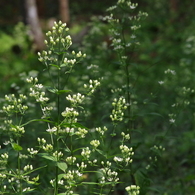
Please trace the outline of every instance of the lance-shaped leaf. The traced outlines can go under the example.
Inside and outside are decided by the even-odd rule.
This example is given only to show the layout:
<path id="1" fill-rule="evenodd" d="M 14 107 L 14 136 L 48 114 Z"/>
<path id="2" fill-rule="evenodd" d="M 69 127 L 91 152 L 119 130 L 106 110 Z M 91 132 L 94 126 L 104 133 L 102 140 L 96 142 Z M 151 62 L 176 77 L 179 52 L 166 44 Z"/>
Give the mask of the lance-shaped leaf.
<path id="1" fill-rule="evenodd" d="M 15 151 L 21 151 L 23 148 L 19 145 L 16 143 L 11 143 L 12 147 Z"/>

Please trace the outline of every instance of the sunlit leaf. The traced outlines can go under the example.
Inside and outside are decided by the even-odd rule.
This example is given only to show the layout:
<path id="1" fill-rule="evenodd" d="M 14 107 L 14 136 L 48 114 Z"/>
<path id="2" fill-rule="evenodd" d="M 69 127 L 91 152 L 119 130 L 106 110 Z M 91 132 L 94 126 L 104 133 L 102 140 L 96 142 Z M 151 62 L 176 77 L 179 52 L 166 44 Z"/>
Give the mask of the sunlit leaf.
<path id="1" fill-rule="evenodd" d="M 59 66 L 54 64 L 50 64 L 50 65 L 59 69 L 60 67 Z"/>
<path id="2" fill-rule="evenodd" d="M 19 145 L 16 143 L 11 143 L 12 147 L 15 151 L 21 151 L 23 148 Z"/>
<path id="3" fill-rule="evenodd" d="M 56 94 L 58 91 L 56 88 L 52 88 L 48 87 L 47 90 L 52 93 Z"/>
<path id="4" fill-rule="evenodd" d="M 57 161 L 56 157 L 50 155 L 46 153 L 39 153 L 41 154 L 37 154 L 44 158 L 48 160 L 55 161 Z"/>
<path id="5" fill-rule="evenodd" d="M 35 119 L 31 120 L 26 123 L 20 126 L 24 126 L 30 123 L 37 121 L 50 123 L 54 123 L 52 121 L 45 119 Z"/>
<path id="6" fill-rule="evenodd" d="M 72 91 L 70 90 L 59 90 L 55 93 L 59 95 L 61 94 L 66 93 L 68 93 Z"/>
<path id="7" fill-rule="evenodd" d="M 67 168 L 67 164 L 64 162 L 57 162 L 57 167 L 63 171 L 64 171 L 64 173 Z"/>

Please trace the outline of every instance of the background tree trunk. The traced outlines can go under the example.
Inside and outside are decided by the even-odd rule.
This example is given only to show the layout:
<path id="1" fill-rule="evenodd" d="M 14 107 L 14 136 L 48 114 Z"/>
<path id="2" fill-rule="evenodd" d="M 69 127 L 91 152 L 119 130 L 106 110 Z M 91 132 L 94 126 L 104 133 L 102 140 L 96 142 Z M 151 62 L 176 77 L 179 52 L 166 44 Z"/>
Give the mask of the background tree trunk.
<path id="1" fill-rule="evenodd" d="M 33 39 L 35 44 L 36 50 L 41 50 L 45 47 L 44 43 L 44 39 L 43 32 L 42 32 L 38 17 L 36 2 L 35 0 L 27 0 L 25 1 L 26 5 L 27 21 L 28 25 L 29 24 Z"/>
<path id="2" fill-rule="evenodd" d="M 176 0 L 170 0 L 169 5 L 170 6 L 171 20 L 172 23 L 177 22 L 179 21 L 177 21 L 179 18 L 178 12 L 179 14 L 178 9 L 178 1 Z"/>
<path id="3" fill-rule="evenodd" d="M 61 19 L 63 23 L 69 23 L 70 18 L 69 11 L 69 1 L 67 0 L 59 0 L 59 10 Z"/>

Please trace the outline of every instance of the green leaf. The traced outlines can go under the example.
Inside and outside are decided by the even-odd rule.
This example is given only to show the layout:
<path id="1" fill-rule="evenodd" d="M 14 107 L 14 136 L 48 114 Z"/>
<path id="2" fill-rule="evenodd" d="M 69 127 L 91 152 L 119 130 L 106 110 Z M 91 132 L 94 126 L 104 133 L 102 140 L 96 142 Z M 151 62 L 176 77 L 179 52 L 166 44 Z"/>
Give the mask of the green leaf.
<path id="1" fill-rule="evenodd" d="M 103 156 L 107 158 L 107 155 L 105 154 L 104 153 L 102 150 L 96 149 L 97 152 Z"/>
<path id="2" fill-rule="evenodd" d="M 60 94 L 67 93 L 71 92 L 71 90 L 59 90 L 55 88 L 53 88 L 49 86 L 46 87 L 46 88 L 49 92 L 60 95 Z"/>
<path id="3" fill-rule="evenodd" d="M 31 179 L 36 182 L 39 180 L 39 175 L 36 175 L 38 176 Z"/>
<path id="4" fill-rule="evenodd" d="M 59 195 L 67 195 L 67 193 L 59 193 L 61 194 L 56 194 Z"/>
<path id="5" fill-rule="evenodd" d="M 82 182 L 82 184 L 91 185 L 98 185 L 100 183 L 92 182 Z"/>
<path id="6" fill-rule="evenodd" d="M 61 123 L 60 126 L 63 127 L 68 127 L 79 128 L 88 129 L 86 130 L 90 129 L 86 127 L 79 123 Z"/>
<path id="7" fill-rule="evenodd" d="M 78 148 L 74 150 L 73 151 L 74 154 L 75 152 L 83 149 L 84 147 L 80 148 Z"/>
<path id="8" fill-rule="evenodd" d="M 67 53 L 66 51 L 59 52 L 55 51 L 53 52 L 58 55 L 59 55 Z"/>
<path id="9" fill-rule="evenodd" d="M 19 145 L 16 143 L 11 143 L 12 147 L 15 151 L 21 151 L 23 148 Z"/>
<path id="10" fill-rule="evenodd" d="M 84 185 L 82 184 L 87 185 L 103 185 L 101 183 L 91 182 L 83 182 L 80 184 Z M 104 185 L 109 185 L 113 184 L 113 182 L 105 182 Z M 121 182 L 116 182 L 119 183 Z"/>
<path id="11" fill-rule="evenodd" d="M 65 174 L 59 174 L 58 176 L 58 180 L 60 180 L 65 176 L 67 175 Z"/>
<path id="12" fill-rule="evenodd" d="M 24 176 L 29 175 L 31 173 L 43 168 L 47 167 L 47 165 L 40 167 L 27 172 L 21 175 Z M 17 173 L 14 174 L 8 173 L 5 174 L 13 177 L 16 177 L 17 175 Z M 38 177 L 35 178 L 38 179 L 39 179 L 39 175 Z"/>
<path id="13" fill-rule="evenodd" d="M 54 64 L 50 64 L 50 65 L 59 69 L 60 67 L 59 66 Z"/>
<path id="14" fill-rule="evenodd" d="M 136 185 L 140 186 L 141 190 L 141 194 L 146 194 L 148 190 L 149 185 L 150 187 L 150 182 L 151 182 L 148 176 L 145 171 L 146 170 L 138 170 L 134 175 L 136 183 Z"/>
<path id="15" fill-rule="evenodd" d="M 34 181 L 28 181 L 30 180 L 26 181 L 28 184 L 37 185 L 38 185 L 40 184 Z"/>
<path id="16" fill-rule="evenodd" d="M 23 176 L 27 175 L 40 169 L 47 167 L 47 165 L 41 167 L 39 167 L 35 169 L 29 171 L 23 174 Z M 39 179 L 39 176 L 35 177 L 37 178 L 33 178 L 35 179 Z"/>
<path id="17" fill-rule="evenodd" d="M 47 90 L 52 93 L 57 94 L 58 90 L 55 88 L 48 87 Z"/>
<path id="18" fill-rule="evenodd" d="M 147 113 L 150 115 L 160 116 L 160 117 L 164 118 L 161 114 L 153 112 L 151 113 Z"/>
<path id="19" fill-rule="evenodd" d="M 68 65 L 66 64 L 61 64 L 60 67 L 64 67 Z"/>
<path id="20" fill-rule="evenodd" d="M 38 121 L 42 122 L 53 123 L 55 123 L 51 121 L 46 119 L 35 119 L 31 120 L 26 123 L 20 126 L 24 126 L 32 122 Z"/>
<path id="21" fill-rule="evenodd" d="M 63 171 L 65 172 L 67 168 L 67 164 L 64 162 L 57 162 L 57 167 Z"/>
<path id="22" fill-rule="evenodd" d="M 55 93 L 59 95 L 61 94 L 66 93 L 68 93 L 72 91 L 70 90 L 59 90 Z"/>
<path id="23" fill-rule="evenodd" d="M 67 195 L 67 193 L 59 193 L 61 194 L 56 194 L 59 195 Z M 72 194 L 73 195 L 80 195 L 78 194 L 74 194 L 76 193 Z"/>
<path id="24" fill-rule="evenodd" d="M 57 161 L 56 157 L 50 155 L 46 153 L 39 153 L 41 154 L 37 154 L 39 155 L 43 158 L 48 159 L 46 160 L 50 160 L 56 162 Z"/>

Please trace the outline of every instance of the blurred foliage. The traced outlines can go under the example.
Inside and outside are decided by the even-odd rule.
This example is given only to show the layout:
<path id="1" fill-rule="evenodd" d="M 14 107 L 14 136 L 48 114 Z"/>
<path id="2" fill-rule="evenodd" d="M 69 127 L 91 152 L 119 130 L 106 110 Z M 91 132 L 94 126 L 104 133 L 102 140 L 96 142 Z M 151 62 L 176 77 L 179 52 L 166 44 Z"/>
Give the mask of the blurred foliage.
<path id="1" fill-rule="evenodd" d="M 3 83 L 0 87 L 1 91 L 1 95 L 9 92 L 9 90 L 14 93 L 15 91 L 15 81 L 18 84 L 19 81 L 18 75 L 24 71 L 28 71 L 32 70 L 32 68 L 36 70 L 40 70 L 39 65 L 39 63 L 35 54 L 35 53 L 32 48 L 32 42 L 29 37 L 28 34 L 28 28 L 22 23 L 18 23 L 14 28 L 12 33 L 11 34 L 3 33 L 5 32 L 0 32 L 0 46 L 1 44 L 0 53 L 0 82 Z"/>
<path id="2" fill-rule="evenodd" d="M 133 75 L 136 79 L 136 100 L 139 107 L 138 114 L 135 119 L 136 123 L 136 130 L 133 135 L 134 145 L 136 149 L 135 166 L 139 167 L 144 170 L 140 173 L 136 173 L 137 177 L 150 178 L 151 187 L 148 194 L 179 195 L 183 195 L 187 194 L 192 195 L 195 193 L 195 174 L 194 165 L 195 161 L 194 150 L 195 137 L 194 128 L 194 111 L 195 103 L 194 98 L 195 46 L 195 38 L 194 31 L 195 27 L 194 18 L 194 10 L 195 2 L 183 1 L 176 1 L 178 6 L 170 5 L 172 1 L 154 0 L 147 1 L 139 0 L 140 10 L 148 12 L 149 16 L 143 23 L 138 35 L 141 44 L 139 50 L 134 54 L 133 59 L 134 60 Z M 110 103 L 113 97 L 111 89 L 115 86 L 120 88 L 123 80 L 121 73 L 116 60 L 116 54 L 112 52 L 108 24 L 102 21 L 101 17 L 93 16 L 90 23 L 88 24 L 90 30 L 82 42 L 80 47 L 86 52 L 87 57 L 84 63 L 77 66 L 75 71 L 70 79 L 68 88 L 76 92 L 81 89 L 75 87 L 74 82 L 81 86 L 90 78 L 95 79 L 103 77 L 102 86 L 96 93 L 92 101 L 88 108 L 90 115 L 86 115 L 81 121 L 90 128 L 100 124 L 106 125 L 109 117 Z M 0 87 L 1 91 L 1 97 L 8 92 L 13 93 L 20 88 L 25 89 L 19 77 L 20 72 L 26 72 L 27 75 L 30 70 L 42 70 L 35 54 L 31 49 L 32 44 L 29 39 L 26 33 L 26 29 L 18 24 L 13 31 L 13 33 L 8 34 L 1 31 L 0 36 L 0 65 L 1 83 Z M 92 1 L 83 0 L 81 1 L 70 1 L 70 6 L 72 18 L 78 19 L 77 14 L 86 18 L 90 15 L 96 14 L 97 15 L 102 14 L 106 7 L 116 1 Z M 149 162 L 149 156 L 155 156 L 152 146 L 158 143 L 164 146 L 166 150 L 160 156 L 154 167 L 148 170 L 146 175 L 145 168 Z M 169 118 L 168 114 L 176 113 L 175 124 L 169 124 Z M 44 14 L 49 17 L 57 14 L 57 7 L 53 9 Z M 175 70 L 176 74 L 175 77 L 169 76 L 164 73 L 167 69 Z M 7 12 L 1 13 L 5 17 L 9 18 L 6 14 L 14 8 L 7 4 L 6 7 Z M 36 126 L 28 135 L 34 137 Z M 76 26 L 73 32 L 78 32 L 81 26 Z M 50 1 L 47 6 L 52 7 L 53 1 Z M 184 87 L 191 90 L 185 93 Z M 159 85 L 159 81 L 164 81 L 163 85 Z M 179 104 L 179 107 L 173 107 L 174 104 Z M 73 45 L 74 50 L 78 47 Z M 188 106 L 185 102 L 189 102 Z"/>

